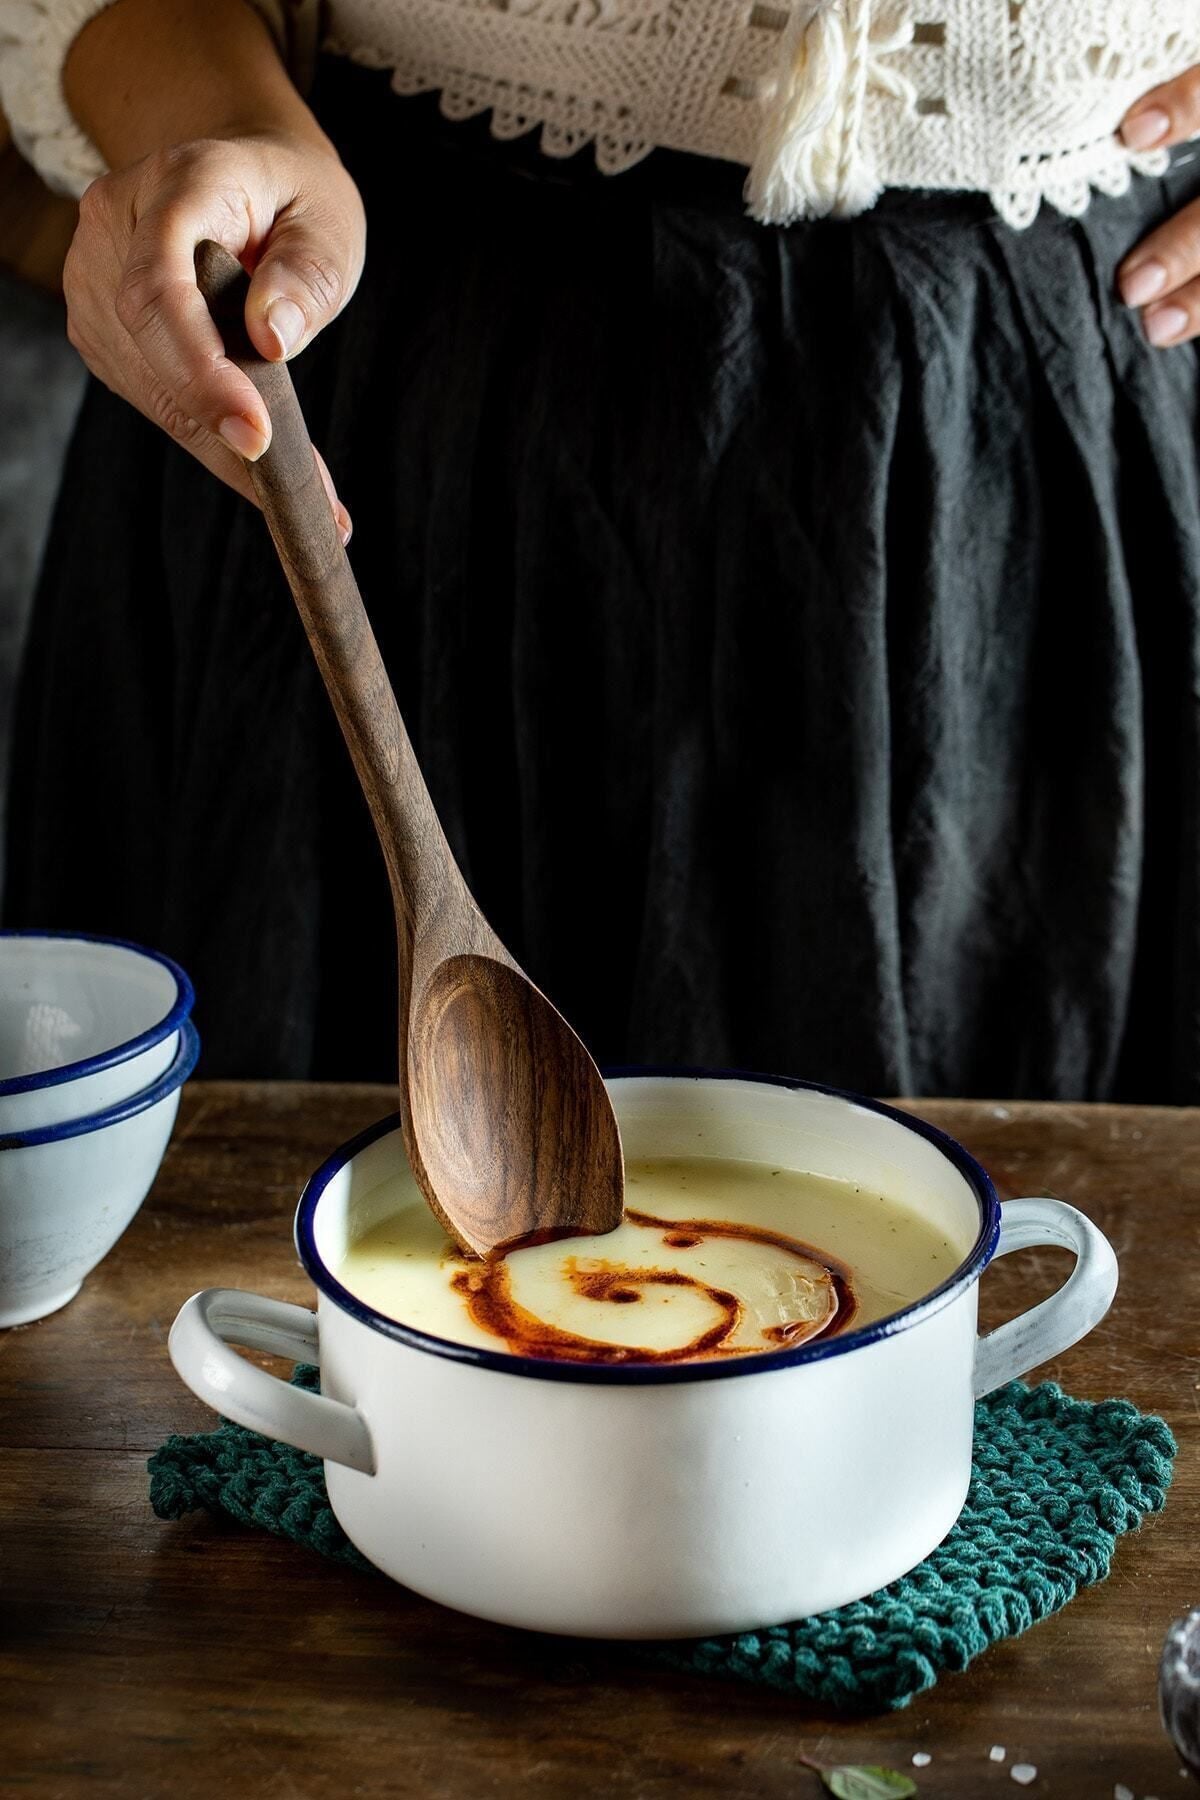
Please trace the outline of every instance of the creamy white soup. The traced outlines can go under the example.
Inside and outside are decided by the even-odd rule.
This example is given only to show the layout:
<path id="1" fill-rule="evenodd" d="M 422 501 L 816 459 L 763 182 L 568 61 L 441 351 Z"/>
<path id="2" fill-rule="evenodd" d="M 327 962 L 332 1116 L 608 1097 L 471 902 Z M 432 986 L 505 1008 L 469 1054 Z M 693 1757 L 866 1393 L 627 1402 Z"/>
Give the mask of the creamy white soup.
<path id="1" fill-rule="evenodd" d="M 576 1237 L 515 1249 L 493 1263 L 465 1257 L 452 1243 L 408 1176 L 371 1195 L 371 1224 L 356 1237 L 336 1274 L 348 1290 L 389 1318 L 458 1343 L 570 1361 L 665 1362 L 704 1360 L 776 1350 L 886 1317 L 928 1293 L 949 1276 L 961 1258 L 954 1246 L 918 1214 L 884 1194 L 841 1180 L 746 1162 L 711 1159 L 655 1159 L 627 1164 L 624 1222 L 604 1236 Z"/>

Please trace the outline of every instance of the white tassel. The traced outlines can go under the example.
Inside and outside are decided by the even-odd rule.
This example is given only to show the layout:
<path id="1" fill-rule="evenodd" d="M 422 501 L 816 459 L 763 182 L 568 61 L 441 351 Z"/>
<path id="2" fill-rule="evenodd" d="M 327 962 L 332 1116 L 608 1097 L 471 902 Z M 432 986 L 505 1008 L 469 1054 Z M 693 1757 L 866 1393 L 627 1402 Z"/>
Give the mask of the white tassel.
<path id="1" fill-rule="evenodd" d="M 908 104 L 914 92 L 909 81 L 876 61 L 912 41 L 911 13 L 903 0 L 894 0 L 876 20 L 870 0 L 798 0 L 781 46 L 779 72 L 766 96 L 769 108 L 744 192 L 752 215 L 767 224 L 788 224 L 800 218 L 851 215 L 865 210 L 879 198 L 880 183 L 864 156 L 861 143 L 862 112 L 867 86 L 878 86 Z"/>

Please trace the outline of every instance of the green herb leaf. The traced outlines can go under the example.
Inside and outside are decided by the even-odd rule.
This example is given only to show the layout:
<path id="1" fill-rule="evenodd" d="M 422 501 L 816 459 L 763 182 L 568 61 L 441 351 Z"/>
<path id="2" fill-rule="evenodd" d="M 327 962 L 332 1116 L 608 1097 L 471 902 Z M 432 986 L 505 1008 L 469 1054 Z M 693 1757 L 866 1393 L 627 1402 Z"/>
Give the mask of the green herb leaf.
<path id="1" fill-rule="evenodd" d="M 840 1800 L 906 1800 L 917 1793 L 916 1783 L 909 1776 L 888 1768 L 873 1765 L 869 1766 L 837 1766 L 822 1771 L 822 1778 L 827 1788 Z"/>

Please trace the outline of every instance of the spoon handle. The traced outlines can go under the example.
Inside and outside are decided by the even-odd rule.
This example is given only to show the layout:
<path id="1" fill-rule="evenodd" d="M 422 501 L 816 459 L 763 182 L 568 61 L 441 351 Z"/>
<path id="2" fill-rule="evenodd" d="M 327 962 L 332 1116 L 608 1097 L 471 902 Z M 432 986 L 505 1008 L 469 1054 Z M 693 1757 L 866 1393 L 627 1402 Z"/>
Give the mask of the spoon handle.
<path id="1" fill-rule="evenodd" d="M 266 404 L 273 430 L 269 449 L 247 468 L 373 817 L 398 907 L 403 907 L 410 930 L 436 910 L 453 859 L 410 743 L 353 571 L 340 540 L 288 368 L 259 357 L 245 329 L 244 308 L 249 282 L 239 262 L 222 247 L 208 240 L 197 247 L 195 261 L 198 283 L 221 333 L 227 356 L 254 384 Z"/>

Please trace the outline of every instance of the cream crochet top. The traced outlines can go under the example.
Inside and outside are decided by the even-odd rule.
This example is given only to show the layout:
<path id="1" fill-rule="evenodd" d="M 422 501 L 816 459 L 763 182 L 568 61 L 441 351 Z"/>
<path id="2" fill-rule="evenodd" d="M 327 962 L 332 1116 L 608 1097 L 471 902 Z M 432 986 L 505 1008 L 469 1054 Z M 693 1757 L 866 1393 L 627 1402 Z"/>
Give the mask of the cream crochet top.
<path id="1" fill-rule="evenodd" d="M 888 187 L 982 190 L 1011 224 L 1027 225 L 1044 199 L 1070 215 L 1085 210 L 1092 190 L 1123 192 L 1133 171 L 1162 172 L 1165 153 L 1128 153 L 1114 135 L 1127 107 L 1151 87 L 1200 61 L 1200 0 L 333 0 L 318 11 L 317 0 L 254 0 L 297 72 L 317 45 L 390 72 L 403 95 L 435 90 L 451 118 L 489 112 L 495 135 L 511 138 L 539 126 L 543 151 L 561 157 L 591 144 L 601 169 L 615 175 L 660 146 L 743 163 L 749 209 L 767 223 L 863 211 Z M 72 38 L 109 0 L 0 0 L 0 99 L 18 141 L 52 184 L 78 194 L 105 165 L 73 122 L 62 99 L 60 71 Z"/>

